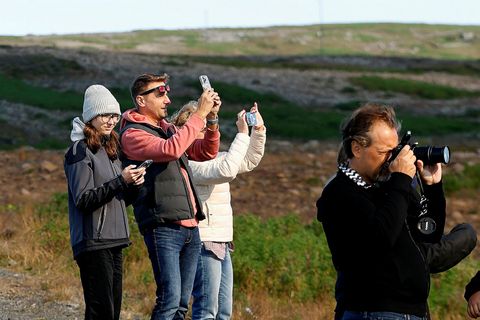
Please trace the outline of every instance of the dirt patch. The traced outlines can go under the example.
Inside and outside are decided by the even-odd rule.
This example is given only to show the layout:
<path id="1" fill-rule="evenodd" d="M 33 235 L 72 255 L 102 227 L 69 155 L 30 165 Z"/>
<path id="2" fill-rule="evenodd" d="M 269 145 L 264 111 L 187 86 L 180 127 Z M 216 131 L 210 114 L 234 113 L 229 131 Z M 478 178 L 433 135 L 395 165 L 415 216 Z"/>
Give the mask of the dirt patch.
<path id="1" fill-rule="evenodd" d="M 0 310 L 2 310 L 0 314 L 0 320 L 20 320 L 43 319 L 83 319 L 83 308 L 79 303 L 63 301 L 51 301 L 47 296 L 46 292 L 38 288 L 37 279 L 31 277 L 24 274 L 15 273 L 0 268 Z"/>

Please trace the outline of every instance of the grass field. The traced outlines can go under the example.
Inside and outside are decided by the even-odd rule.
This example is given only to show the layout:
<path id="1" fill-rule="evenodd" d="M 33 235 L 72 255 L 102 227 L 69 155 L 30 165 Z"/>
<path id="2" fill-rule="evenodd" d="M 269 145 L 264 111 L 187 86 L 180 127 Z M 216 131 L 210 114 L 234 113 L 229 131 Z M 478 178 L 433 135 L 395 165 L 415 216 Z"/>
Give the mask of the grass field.
<path id="1" fill-rule="evenodd" d="M 263 220 L 254 215 L 244 215 L 235 218 L 235 250 L 233 254 L 235 299 L 234 314 L 237 319 L 311 319 L 313 313 L 315 319 L 330 319 L 334 304 L 333 291 L 336 276 L 322 227 L 318 222 L 303 225 L 293 212 L 292 214 Z M 58 194 L 47 204 L 36 207 L 20 205 L 12 205 L 2 208 L 11 218 L 16 217 L 16 225 L 25 232 L 14 234 L 5 240 L 7 245 L 0 246 L 0 267 L 5 267 L 10 260 L 18 261 L 17 267 L 18 271 L 27 271 L 39 276 L 53 273 L 56 277 L 46 277 L 41 280 L 41 286 L 53 299 L 64 300 L 79 292 L 80 284 L 78 270 L 71 256 L 69 237 L 67 198 L 67 194 Z M 141 238 L 130 211 L 131 238 L 133 245 L 125 250 L 124 296 L 124 309 L 148 315 L 152 308 L 155 288 L 150 262 Z M 430 303 L 433 319 L 461 319 L 465 312 L 465 303 L 462 298 L 464 286 L 477 269 L 477 261 L 469 258 L 447 272 L 432 277 Z"/>
<path id="2" fill-rule="evenodd" d="M 360 106 L 362 102 L 357 100 L 347 104 L 340 104 L 334 109 L 315 109 L 302 107 L 286 100 L 273 93 L 261 93 L 237 85 L 221 82 L 216 82 L 216 89 L 223 94 L 225 108 L 221 109 L 221 117 L 233 127 L 236 111 L 246 102 L 256 101 L 260 103 L 262 115 L 268 123 L 269 133 L 272 137 L 303 140 L 318 139 L 334 139 L 338 137 L 340 122 L 355 108 Z M 0 74 L 0 99 L 26 104 L 47 110 L 72 111 L 79 109 L 83 102 L 83 94 L 71 91 L 62 92 L 51 89 L 28 84 L 20 79 Z M 431 99 L 443 99 L 478 96 L 479 92 L 464 91 L 445 86 L 434 85 L 413 80 L 391 79 L 370 76 L 351 78 L 352 84 L 367 90 L 373 90 L 389 92 L 399 92 L 410 95 Z M 419 123 L 418 117 L 406 112 L 400 112 L 399 117 L 402 121 L 404 127 L 418 135 L 429 135 L 440 136 L 455 133 L 472 133 L 477 131 L 478 125 L 476 118 L 469 114 L 457 116 L 438 116 L 424 115 Z M 112 92 L 122 106 L 127 108 L 131 106 L 131 98 L 129 92 L 126 88 L 111 88 Z M 64 142 L 58 137 L 46 137 L 43 142 L 35 146 L 42 148 L 64 148 L 68 143 L 66 136 Z M 196 97 L 193 96 L 176 96 L 174 100 L 178 106 Z M 198 84 L 193 82 L 188 85 L 194 90 L 198 90 Z M 61 125 L 70 126 L 69 122 Z"/>
<path id="3" fill-rule="evenodd" d="M 282 26 L 267 28 L 256 28 L 169 30 L 141 30 L 125 33 L 91 34 L 13 37 L 0 37 L 0 44 L 7 45 L 25 44 L 61 47 L 65 44 L 69 47 L 135 51 L 149 51 L 161 54 L 214 55 L 234 56 L 239 55 L 360 55 L 387 56 L 424 57 L 446 59 L 476 60 L 480 51 L 480 42 L 470 36 L 480 33 L 480 26 L 429 25 L 417 24 L 366 24 L 331 24 L 290 27 Z"/>

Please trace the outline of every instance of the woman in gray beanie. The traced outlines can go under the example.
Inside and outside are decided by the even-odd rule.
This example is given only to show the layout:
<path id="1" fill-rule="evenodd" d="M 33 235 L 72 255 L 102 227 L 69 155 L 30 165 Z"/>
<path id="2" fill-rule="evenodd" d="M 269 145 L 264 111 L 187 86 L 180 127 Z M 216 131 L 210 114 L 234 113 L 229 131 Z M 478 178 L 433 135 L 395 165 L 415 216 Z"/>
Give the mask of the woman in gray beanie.
<path id="1" fill-rule="evenodd" d="M 126 204 L 130 203 L 144 180 L 145 168 L 135 169 L 135 165 L 131 165 L 122 170 L 119 158 L 119 145 L 118 134 L 113 130 L 120 118 L 120 106 L 108 89 L 100 85 L 92 85 L 86 89 L 83 106 L 82 121 L 78 117 L 73 120 L 73 129 L 71 133 L 72 145 L 65 154 L 64 167 L 68 185 L 70 234 L 74 258 L 79 266 L 85 301 L 85 319 L 97 319 L 108 320 L 119 319 L 122 299 L 122 266 L 123 262 L 122 249 L 130 245 Z"/>

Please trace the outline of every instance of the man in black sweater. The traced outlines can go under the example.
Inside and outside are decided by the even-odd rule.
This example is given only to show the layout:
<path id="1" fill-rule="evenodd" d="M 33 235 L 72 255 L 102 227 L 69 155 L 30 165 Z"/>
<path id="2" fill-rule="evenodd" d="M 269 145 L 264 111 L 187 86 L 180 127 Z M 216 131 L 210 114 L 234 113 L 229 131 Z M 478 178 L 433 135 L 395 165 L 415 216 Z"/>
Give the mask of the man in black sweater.
<path id="1" fill-rule="evenodd" d="M 394 159 L 390 159 L 392 152 L 398 145 L 398 125 L 393 109 L 384 105 L 368 104 L 356 110 L 342 128 L 343 140 L 339 156 L 339 172 L 327 185 L 317 203 L 318 218 L 323 224 L 334 265 L 339 275 L 336 291 L 338 319 L 376 319 L 381 316 L 390 319 L 428 319 L 427 305 L 430 283 L 430 272 L 444 271 L 457 263 L 474 249 L 477 235 L 469 225 L 458 225 L 447 238 L 443 237 L 445 221 L 445 199 L 441 182 L 442 170 L 440 164 L 425 167 L 421 160 L 417 160 L 409 145 L 405 145 Z M 428 204 L 428 213 L 419 194 L 412 186 L 417 169 L 420 174 Z M 419 216 L 428 217 L 435 228 L 421 228 L 419 222 Z"/>

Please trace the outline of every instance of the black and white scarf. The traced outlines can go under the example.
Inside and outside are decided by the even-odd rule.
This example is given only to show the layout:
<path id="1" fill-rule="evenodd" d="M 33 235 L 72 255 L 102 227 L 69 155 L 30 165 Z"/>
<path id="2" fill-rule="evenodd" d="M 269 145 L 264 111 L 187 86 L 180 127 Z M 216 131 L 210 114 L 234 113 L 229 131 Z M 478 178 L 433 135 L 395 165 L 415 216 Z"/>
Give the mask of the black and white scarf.
<path id="1" fill-rule="evenodd" d="M 353 169 L 349 167 L 347 163 L 343 163 L 338 166 L 338 167 L 345 175 L 359 186 L 365 189 L 369 189 L 374 185 L 369 184 Z"/>

